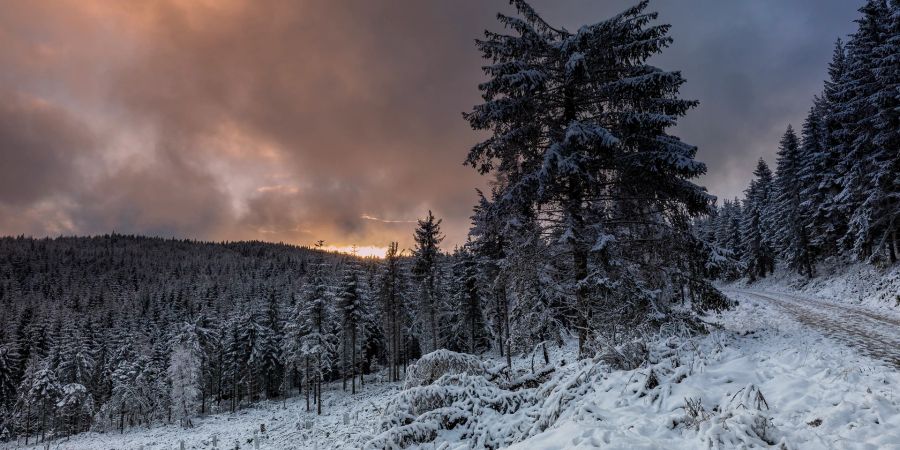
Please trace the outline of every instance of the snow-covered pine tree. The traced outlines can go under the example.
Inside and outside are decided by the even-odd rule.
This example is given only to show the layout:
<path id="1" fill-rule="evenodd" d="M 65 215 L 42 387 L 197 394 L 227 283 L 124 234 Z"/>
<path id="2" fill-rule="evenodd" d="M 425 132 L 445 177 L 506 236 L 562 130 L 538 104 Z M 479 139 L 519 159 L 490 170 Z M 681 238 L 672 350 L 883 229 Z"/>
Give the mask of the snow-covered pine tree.
<path id="1" fill-rule="evenodd" d="M 742 213 L 741 238 L 743 245 L 743 264 L 745 273 L 752 282 L 769 274 L 774 271 L 775 258 L 774 251 L 771 245 L 772 239 L 772 234 L 769 221 L 770 216 L 769 212 L 771 207 L 773 175 L 764 160 L 760 159 L 753 173 L 755 178 L 745 192 L 745 196 Z"/>
<path id="2" fill-rule="evenodd" d="M 896 83 L 896 71 L 900 68 L 900 64 L 888 62 L 886 67 L 881 68 L 884 52 L 891 52 L 890 40 L 891 18 L 890 10 L 884 0 L 869 0 L 860 10 L 863 16 L 857 19 L 858 29 L 848 42 L 846 70 L 842 96 L 846 100 L 838 117 L 850 134 L 849 151 L 842 161 L 841 192 L 837 198 L 849 218 L 847 233 L 843 240 L 844 247 L 850 249 L 855 257 L 863 260 L 872 259 L 896 260 L 892 239 L 898 207 L 896 162 L 898 158 L 896 128 L 890 129 L 891 124 L 897 124 L 896 100 L 898 95 L 896 85 L 889 85 L 891 79 L 878 75 L 893 74 Z M 896 52 L 888 57 L 896 58 Z"/>
<path id="3" fill-rule="evenodd" d="M 331 332 L 332 308 L 333 304 L 325 269 L 325 263 L 320 256 L 312 265 L 308 282 L 308 288 L 303 300 L 303 312 L 304 326 L 307 331 L 302 340 L 301 352 L 305 360 L 307 385 L 313 388 L 318 415 L 322 413 L 321 390 L 326 370 L 332 366 L 335 353 L 335 337 Z"/>
<path id="4" fill-rule="evenodd" d="M 738 199 L 731 200 L 725 199 L 715 219 L 714 242 L 715 246 L 728 261 L 727 266 L 720 276 L 725 279 L 732 279 L 737 278 L 740 274 L 739 266 L 743 253 L 740 229 L 740 225 L 742 222 L 740 202 Z"/>
<path id="5" fill-rule="evenodd" d="M 844 236 L 847 224 L 846 212 L 837 198 L 841 191 L 840 171 L 842 158 L 847 154 L 850 139 L 848 130 L 844 126 L 841 118 L 846 105 L 844 90 L 846 67 L 846 54 L 843 42 L 838 38 L 828 68 L 829 78 L 826 82 L 821 100 L 821 114 L 823 142 L 820 150 L 809 164 L 812 177 L 806 185 L 807 188 L 802 197 L 813 206 L 809 227 L 811 242 L 821 257 L 836 255 L 839 250 L 836 243 Z"/>
<path id="6" fill-rule="evenodd" d="M 470 250 L 471 242 L 462 247 L 457 247 L 451 257 L 452 262 L 450 288 L 452 303 L 448 316 L 449 327 L 448 340 L 448 347 L 455 351 L 465 351 L 471 354 L 479 353 L 487 349 L 489 344 L 482 305 L 481 293 L 479 289 L 478 268 L 476 257 Z"/>
<path id="7" fill-rule="evenodd" d="M 62 392 L 62 388 L 59 383 L 54 371 L 47 362 L 41 360 L 34 354 L 27 363 L 24 376 L 18 388 L 18 398 L 14 410 L 14 416 L 18 429 L 24 433 L 26 437 L 39 432 L 42 442 L 46 438 L 46 434 L 52 427 L 58 400 Z"/>
<path id="8" fill-rule="evenodd" d="M 191 418 L 199 411 L 201 402 L 202 377 L 205 355 L 200 340 L 197 324 L 184 322 L 181 326 L 181 330 L 174 338 L 171 345 L 171 353 L 167 373 L 171 383 L 171 390 L 170 394 L 174 417 L 180 420 L 183 427 L 187 428 L 192 426 Z"/>
<path id="9" fill-rule="evenodd" d="M 380 309 L 378 305 L 379 300 L 377 295 L 378 285 L 377 275 L 380 265 L 373 258 L 365 261 L 361 280 L 365 280 L 359 286 L 361 298 L 361 313 L 360 334 L 358 338 L 360 343 L 358 372 L 361 386 L 365 384 L 365 375 L 373 371 L 379 361 L 386 362 L 386 341 L 381 319 Z"/>
<path id="10" fill-rule="evenodd" d="M 228 393 L 226 397 L 231 399 L 231 411 L 234 412 L 240 405 L 243 392 L 241 388 L 248 376 L 247 369 L 247 362 L 249 358 L 249 346 L 242 331 L 242 324 L 246 322 L 245 315 L 238 311 L 234 311 L 228 318 L 225 327 L 225 334 L 223 338 L 224 351 L 223 356 L 223 376 Z"/>
<path id="11" fill-rule="evenodd" d="M 56 405 L 56 413 L 62 429 L 67 435 L 71 435 L 85 431 L 87 431 L 94 413 L 95 405 L 94 400 L 87 388 L 83 385 L 79 383 L 69 383 L 62 386 L 59 400 Z"/>
<path id="12" fill-rule="evenodd" d="M 773 227 L 773 240 L 780 256 L 783 258 L 789 268 L 805 274 L 809 277 L 813 277 L 813 262 L 809 247 L 809 240 L 805 226 L 805 215 L 801 208 L 799 175 L 801 154 L 799 139 L 790 124 L 780 142 L 780 146 L 777 155 L 777 164 L 774 184 L 772 204 L 769 210 L 770 222 Z"/>
<path id="13" fill-rule="evenodd" d="M 281 352 L 278 331 L 281 327 L 279 317 L 277 298 L 272 294 L 269 298 L 264 311 L 254 313 L 249 316 L 250 321 L 245 329 L 250 352 L 248 358 L 248 364 L 256 378 L 254 385 L 268 398 L 277 397 L 281 386 L 284 369 L 281 357 Z"/>
<path id="14" fill-rule="evenodd" d="M 439 320 L 442 313 L 441 296 L 438 290 L 438 279 L 440 275 L 440 265 L 441 254 L 439 245 L 444 238 L 440 228 L 442 220 L 436 219 L 429 209 L 426 219 L 419 219 L 414 238 L 416 245 L 413 251 L 413 272 L 416 277 L 420 287 L 420 295 L 416 318 L 421 331 L 422 340 L 430 344 L 430 352 L 443 347 L 440 333 Z"/>
<path id="15" fill-rule="evenodd" d="M 511 344 L 509 298 L 504 268 L 507 252 L 507 243 L 509 239 L 505 236 L 504 215 L 493 210 L 499 207 L 498 202 L 490 200 L 478 189 L 479 203 L 473 208 L 472 227 L 469 233 L 472 243 L 471 247 L 478 263 L 479 283 L 486 299 L 485 305 L 486 321 L 493 340 L 501 356 L 506 356 L 508 368 L 511 368 Z M 497 198 L 499 183 L 492 191 L 492 198 Z"/>
<path id="16" fill-rule="evenodd" d="M 820 97 L 816 96 L 802 126 L 798 158 L 796 187 L 800 201 L 798 207 L 800 224 L 803 232 L 807 237 L 807 249 L 810 261 L 808 269 L 808 276 L 812 277 L 815 273 L 815 265 L 822 253 L 819 243 L 813 233 L 816 228 L 815 223 L 821 199 L 824 193 L 820 188 L 821 172 L 821 164 L 826 158 L 823 114 L 824 102 Z"/>
<path id="17" fill-rule="evenodd" d="M 392 381 L 400 381 L 400 367 L 406 362 L 403 358 L 404 353 L 404 344 L 406 324 L 406 283 L 405 274 L 402 266 L 398 243 L 392 241 L 387 249 L 379 284 L 379 296 L 381 301 L 382 321 L 385 335 L 387 339 L 387 357 L 390 370 L 390 377 Z"/>
<path id="18" fill-rule="evenodd" d="M 900 257 L 900 151 L 896 151 L 900 146 L 900 0 L 891 0 L 885 25 L 885 38 L 876 50 L 873 71 L 879 88 L 870 98 L 877 108 L 877 112 L 871 123 L 874 128 L 872 139 L 876 150 L 871 157 L 871 166 L 873 167 L 872 188 L 863 202 L 864 213 L 870 216 L 869 224 L 871 241 L 875 247 L 877 253 L 887 253 L 889 262 L 894 264 Z"/>
<path id="19" fill-rule="evenodd" d="M 707 212 L 712 200 L 703 188 L 687 181 L 704 173 L 706 166 L 694 160 L 696 148 L 665 132 L 697 102 L 677 98 L 683 79 L 679 73 L 663 71 L 645 62 L 671 43 L 667 25 L 651 25 L 657 14 L 646 12 L 646 0 L 607 20 L 582 27 L 575 33 L 549 25 L 523 0 L 511 1 L 521 17 L 497 16 L 511 34 L 487 31 L 477 46 L 491 63 L 483 68 L 490 79 L 479 86 L 485 102 L 464 115 L 474 130 L 491 130 L 491 136 L 471 149 L 466 162 L 483 174 L 494 172 L 503 185 L 498 201 L 512 205 L 496 210 L 509 212 L 534 211 L 549 237 L 565 244 L 568 263 L 567 285 L 572 291 L 573 326 L 578 333 L 582 355 L 598 321 L 608 321 L 610 311 L 596 311 L 597 299 L 610 300 L 614 294 L 632 306 L 628 312 L 640 316 L 651 307 L 661 309 L 675 295 L 671 285 L 653 269 L 613 264 L 622 258 L 648 259 L 650 252 L 661 261 L 677 256 L 660 251 L 657 243 L 681 239 L 689 233 L 689 217 Z M 627 280 L 629 287 L 616 284 Z"/>
<path id="20" fill-rule="evenodd" d="M 95 362 L 86 341 L 77 328 L 72 328 L 66 335 L 62 342 L 60 360 L 57 370 L 59 380 L 63 384 L 77 383 L 89 388 L 92 386 L 92 378 L 94 374 Z"/>
<path id="21" fill-rule="evenodd" d="M 17 356 L 11 346 L 5 345 L 0 345 L 0 410 L 4 410 L 8 407 L 12 405 L 16 397 L 16 385 L 15 376 L 17 361 Z"/>
<path id="22" fill-rule="evenodd" d="M 305 310 L 303 302 L 297 301 L 292 309 L 284 326 L 284 335 L 282 339 L 282 352 L 285 364 L 290 366 L 295 374 L 299 374 L 300 388 L 306 385 L 307 391 L 307 410 L 309 410 L 309 385 L 306 376 L 309 371 L 304 371 L 306 360 L 306 356 L 304 352 L 304 339 L 308 332 L 305 321 Z"/>
<path id="23" fill-rule="evenodd" d="M 358 339 L 363 319 L 363 301 L 359 287 L 359 271 L 354 261 L 348 261 L 337 295 L 337 308 L 341 323 L 342 337 L 342 362 L 349 363 L 349 370 L 345 365 L 343 372 L 344 385 L 346 386 L 346 380 L 348 373 L 351 379 L 351 393 L 356 394 L 356 377 L 358 369 Z"/>
<path id="24" fill-rule="evenodd" d="M 126 418 L 130 420 L 142 407 L 146 406 L 140 393 L 138 378 L 142 369 L 131 345 L 125 343 L 115 354 L 111 361 L 115 361 L 110 375 L 111 381 L 111 395 L 101 408 L 99 415 L 106 420 L 109 427 L 115 426 L 122 433 L 126 425 Z"/>

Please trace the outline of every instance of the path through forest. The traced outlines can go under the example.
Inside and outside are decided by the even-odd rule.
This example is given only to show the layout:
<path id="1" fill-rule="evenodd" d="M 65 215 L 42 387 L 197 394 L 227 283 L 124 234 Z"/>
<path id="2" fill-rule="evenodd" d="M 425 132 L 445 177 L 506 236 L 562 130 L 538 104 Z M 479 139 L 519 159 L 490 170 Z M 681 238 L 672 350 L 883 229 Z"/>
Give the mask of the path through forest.
<path id="1" fill-rule="evenodd" d="M 770 303 L 785 311 L 802 324 L 812 327 L 827 336 L 847 344 L 868 356 L 886 361 L 900 369 L 900 315 L 892 316 L 860 306 L 844 305 L 804 296 L 769 291 L 749 290 L 732 290 L 738 293 L 751 296 Z"/>

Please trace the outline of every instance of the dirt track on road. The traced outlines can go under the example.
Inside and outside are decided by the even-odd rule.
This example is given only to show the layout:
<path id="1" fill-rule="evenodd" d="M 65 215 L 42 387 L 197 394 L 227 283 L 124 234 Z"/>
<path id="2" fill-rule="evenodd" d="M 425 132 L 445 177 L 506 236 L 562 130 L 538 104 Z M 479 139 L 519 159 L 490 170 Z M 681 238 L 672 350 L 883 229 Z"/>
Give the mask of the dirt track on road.
<path id="1" fill-rule="evenodd" d="M 815 328 L 825 335 L 854 347 L 867 356 L 880 359 L 900 368 L 900 318 L 888 316 L 865 308 L 848 305 L 841 305 L 804 296 L 764 291 L 744 290 L 733 290 L 735 292 L 769 302 L 785 311 L 802 324 Z"/>

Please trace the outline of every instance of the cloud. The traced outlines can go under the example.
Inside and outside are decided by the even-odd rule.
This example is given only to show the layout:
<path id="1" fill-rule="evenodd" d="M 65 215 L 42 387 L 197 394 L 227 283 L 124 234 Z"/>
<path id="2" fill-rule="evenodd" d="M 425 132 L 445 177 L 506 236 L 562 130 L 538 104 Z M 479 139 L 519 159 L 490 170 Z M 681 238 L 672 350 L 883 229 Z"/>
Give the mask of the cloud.
<path id="1" fill-rule="evenodd" d="M 321 238 L 338 247 L 356 244 L 381 247 L 393 239 L 409 248 L 414 221 L 431 209 L 443 219 L 447 247 L 464 241 L 476 189 L 488 181 L 460 163 L 478 137 L 459 116 L 480 101 L 481 61 L 472 41 L 487 27 L 496 29 L 495 12 L 510 9 L 504 1 L 417 2 L 234 0 L 183 2 L 171 0 L 132 2 L 62 0 L 58 3 L 15 1 L 6 4 L 0 22 L 0 96 L 0 156 L 13 163 L 0 166 L 0 233 L 36 234 L 121 232 L 158 234 L 207 239 L 258 239 L 309 244 Z M 700 158 L 710 164 L 710 174 L 704 180 L 715 194 L 732 195 L 741 191 L 758 156 L 771 156 L 786 123 L 800 120 L 821 80 L 834 37 L 852 29 L 853 2 L 808 0 L 787 4 L 773 0 L 749 3 L 696 0 L 687 6 L 680 2 L 655 2 L 663 21 L 673 23 L 674 46 L 655 61 L 665 69 L 682 69 L 688 81 L 684 94 L 702 103 L 677 129 L 685 140 L 700 146 Z M 570 0 L 562 3 L 540 0 L 534 6 L 552 20 L 574 30 L 588 18 L 602 19 L 633 2 Z"/>
<path id="2" fill-rule="evenodd" d="M 367 214 L 364 214 L 360 216 L 362 219 L 384 223 L 417 223 L 417 220 L 395 220 L 383 219 L 372 216 Z"/>
<path id="3" fill-rule="evenodd" d="M 78 168 L 97 146 L 96 136 L 83 124 L 66 111 L 38 98 L 14 92 L 0 90 L 0 172 L 0 202 L 9 205 L 26 205 L 39 202 L 58 193 L 72 189 L 77 181 Z"/>

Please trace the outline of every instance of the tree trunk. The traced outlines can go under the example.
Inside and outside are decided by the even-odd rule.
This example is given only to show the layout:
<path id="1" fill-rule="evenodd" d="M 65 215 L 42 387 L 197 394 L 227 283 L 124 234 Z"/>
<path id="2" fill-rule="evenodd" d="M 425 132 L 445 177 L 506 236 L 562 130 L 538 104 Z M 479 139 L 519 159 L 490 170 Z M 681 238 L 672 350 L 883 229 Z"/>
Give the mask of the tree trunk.
<path id="1" fill-rule="evenodd" d="M 317 402 L 316 400 L 317 407 L 317 415 L 322 415 L 322 392 L 321 394 L 322 384 L 321 367 L 320 365 L 319 372 L 317 375 Z"/>
<path id="2" fill-rule="evenodd" d="M 512 376 L 511 359 L 511 339 L 510 326 L 509 307 L 508 300 L 505 289 L 503 291 L 503 310 L 505 326 L 505 336 L 504 340 L 506 348 L 505 354 L 507 363 L 507 372 L 508 376 Z"/>
<path id="3" fill-rule="evenodd" d="M 352 357 L 351 366 L 351 394 L 356 394 L 356 366 L 357 362 L 356 347 L 356 327 L 354 326 L 351 331 L 351 353 Z"/>
<path id="4" fill-rule="evenodd" d="M 896 237 L 896 231 L 891 231 L 891 240 L 887 244 L 889 251 L 890 264 L 893 264 L 897 262 L 897 255 L 895 251 Z"/>
<path id="5" fill-rule="evenodd" d="M 346 391 L 347 383 L 347 340 L 345 336 L 342 340 L 342 352 L 341 356 L 342 370 L 342 391 Z"/>
<path id="6" fill-rule="evenodd" d="M 431 327 L 432 341 L 432 351 L 438 350 L 437 337 L 438 337 L 436 315 L 436 304 L 433 293 L 434 287 L 433 279 L 430 276 L 427 289 L 427 293 L 429 304 L 429 318 Z"/>
<path id="7" fill-rule="evenodd" d="M 309 412 L 310 410 L 310 382 L 309 384 L 310 376 L 310 369 L 309 356 L 305 357 L 306 367 L 305 371 L 306 391 L 306 411 Z"/>
<path id="8" fill-rule="evenodd" d="M 474 308 L 472 308 L 472 301 L 470 297 L 470 318 L 469 323 L 470 327 L 469 338 L 469 354 L 475 354 L 475 331 L 476 323 L 475 319 Z"/>

